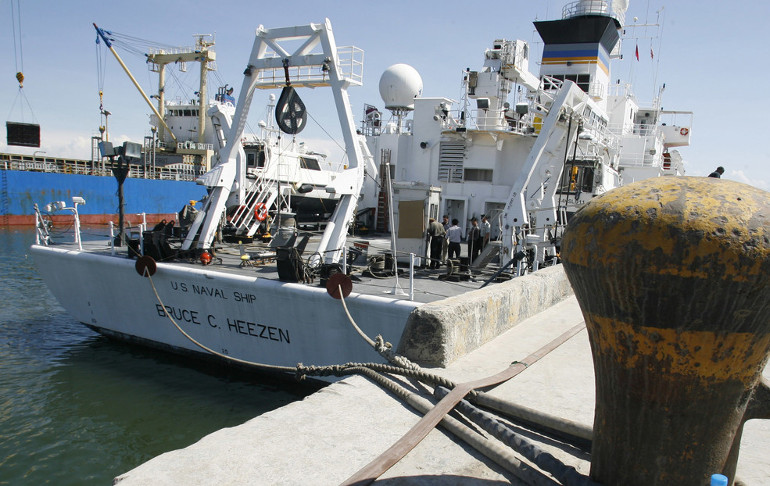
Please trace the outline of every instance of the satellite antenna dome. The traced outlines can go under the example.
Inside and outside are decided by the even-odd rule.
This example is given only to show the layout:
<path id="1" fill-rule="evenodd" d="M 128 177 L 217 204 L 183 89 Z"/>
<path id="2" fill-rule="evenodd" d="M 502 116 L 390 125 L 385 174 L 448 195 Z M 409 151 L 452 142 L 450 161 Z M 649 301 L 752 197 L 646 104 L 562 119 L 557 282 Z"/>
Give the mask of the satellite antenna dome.
<path id="1" fill-rule="evenodd" d="M 423 84 L 421 77 L 415 68 L 406 64 L 395 64 L 386 69 L 382 75 L 379 82 L 379 89 L 381 97 L 385 104 L 386 109 L 400 111 L 405 111 L 412 110 L 414 106 L 414 98 L 422 94 Z"/>

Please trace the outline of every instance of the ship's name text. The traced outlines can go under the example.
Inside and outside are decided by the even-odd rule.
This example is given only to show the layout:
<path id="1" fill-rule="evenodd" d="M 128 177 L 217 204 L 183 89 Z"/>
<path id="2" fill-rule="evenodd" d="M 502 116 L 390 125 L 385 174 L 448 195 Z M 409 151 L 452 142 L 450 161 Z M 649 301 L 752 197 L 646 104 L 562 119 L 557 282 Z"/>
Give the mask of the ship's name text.
<path id="1" fill-rule="evenodd" d="M 290 343 L 289 331 L 280 327 L 268 326 L 262 324 L 236 319 L 227 318 L 228 329 L 232 332 L 236 332 L 240 334 L 249 335 L 258 338 L 266 339 L 274 341 Z"/>
<path id="2" fill-rule="evenodd" d="M 290 345 L 290 335 L 288 330 L 283 328 L 227 317 L 225 320 L 228 331 L 257 338 L 280 342 L 284 342 Z M 177 321 L 200 325 L 204 322 L 213 328 L 219 328 L 218 319 L 210 313 L 203 318 L 198 311 L 170 306 L 164 306 L 156 304 L 156 310 L 159 317 L 171 317 Z"/>

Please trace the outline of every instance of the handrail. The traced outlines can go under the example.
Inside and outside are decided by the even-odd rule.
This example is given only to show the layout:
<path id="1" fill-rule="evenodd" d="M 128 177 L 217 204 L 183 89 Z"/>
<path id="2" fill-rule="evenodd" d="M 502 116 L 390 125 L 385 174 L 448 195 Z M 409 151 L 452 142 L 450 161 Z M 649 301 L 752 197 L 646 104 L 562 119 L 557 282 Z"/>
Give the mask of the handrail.
<path id="1" fill-rule="evenodd" d="M 0 169 L 5 170 L 31 171 L 38 172 L 102 176 L 112 176 L 109 164 L 81 159 L 68 159 L 49 157 L 35 157 L 18 154 L 0 153 Z M 167 167 L 146 168 L 140 164 L 130 164 L 128 178 L 142 178 L 164 180 L 194 181 L 202 174 L 201 168 L 192 164 L 186 164 L 182 167 L 171 168 Z"/>
<path id="2" fill-rule="evenodd" d="M 341 77 L 352 85 L 359 86 L 363 85 L 363 50 L 354 46 L 337 46 L 338 67 Z M 289 66 L 288 71 L 293 86 L 302 86 L 317 87 L 329 85 L 329 75 L 317 66 Z M 258 74 L 259 80 L 256 87 L 260 89 L 270 89 L 285 86 L 286 74 L 283 67 L 262 69 Z M 280 57 L 276 54 L 272 56 L 266 54 L 265 58 Z"/>
<path id="3" fill-rule="evenodd" d="M 617 19 L 621 25 L 625 25 L 625 10 L 616 10 L 612 8 L 606 0 L 579 0 L 566 4 L 562 10 L 562 18 L 565 19 L 585 15 L 601 15 L 611 17 Z"/>

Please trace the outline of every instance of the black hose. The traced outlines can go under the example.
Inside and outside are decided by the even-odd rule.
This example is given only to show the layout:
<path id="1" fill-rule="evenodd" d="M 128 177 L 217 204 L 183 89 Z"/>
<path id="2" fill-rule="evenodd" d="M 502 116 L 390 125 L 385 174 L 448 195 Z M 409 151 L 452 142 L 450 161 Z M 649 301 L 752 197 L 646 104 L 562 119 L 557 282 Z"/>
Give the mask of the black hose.
<path id="1" fill-rule="evenodd" d="M 498 270 L 494 275 L 484 282 L 480 289 L 485 287 L 494 280 L 500 275 L 510 266 L 516 263 L 521 260 L 525 255 L 518 253 Z"/>
<path id="2" fill-rule="evenodd" d="M 461 400 L 457 406 L 459 411 L 500 441 L 511 447 L 540 468 L 554 476 L 561 483 L 568 486 L 600 486 L 589 478 L 579 473 L 574 467 L 566 465 L 551 454 L 543 450 L 512 430 L 506 425 L 490 414 L 482 411 L 465 400 Z M 441 399 L 449 393 L 448 389 L 439 386 L 435 388 L 434 393 L 437 399 Z"/>
<path id="3" fill-rule="evenodd" d="M 572 445 L 585 452 L 591 452 L 593 433 L 592 427 L 583 425 L 576 422 L 544 413 L 491 395 L 483 392 L 478 392 L 475 397 L 469 397 L 469 401 L 475 405 L 489 409 L 519 424 L 530 428 L 550 437 L 556 438 Z"/>
<path id="4" fill-rule="evenodd" d="M 520 460 L 509 450 L 479 434 L 450 415 L 445 415 L 439 423 L 443 428 L 527 484 L 535 486 L 556 486 L 554 480 L 543 473 Z M 411 392 L 387 377 L 366 367 L 351 367 L 349 371 L 362 374 L 394 394 L 420 413 L 427 414 L 435 404 L 416 393 Z M 353 484 L 360 486 L 371 484 L 376 478 L 371 478 L 350 482 L 351 478 L 341 484 Z"/>

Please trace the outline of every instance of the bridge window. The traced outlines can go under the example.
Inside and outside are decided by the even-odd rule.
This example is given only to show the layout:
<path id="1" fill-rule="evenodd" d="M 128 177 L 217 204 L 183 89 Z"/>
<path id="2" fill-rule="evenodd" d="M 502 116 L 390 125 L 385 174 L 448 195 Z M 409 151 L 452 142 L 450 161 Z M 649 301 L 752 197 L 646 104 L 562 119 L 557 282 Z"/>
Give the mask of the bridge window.
<path id="1" fill-rule="evenodd" d="M 301 168 L 312 170 L 320 171 L 321 169 L 318 160 L 314 158 L 306 157 L 300 157 L 300 164 Z"/>
<path id="2" fill-rule="evenodd" d="M 569 74 L 565 75 L 561 74 L 555 74 L 553 75 L 548 75 L 552 78 L 562 81 L 568 80 L 576 83 L 578 87 L 586 93 L 589 91 L 590 83 L 590 74 Z M 544 89 L 549 90 L 557 89 L 557 86 L 547 78 L 544 78 Z"/>

